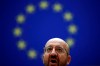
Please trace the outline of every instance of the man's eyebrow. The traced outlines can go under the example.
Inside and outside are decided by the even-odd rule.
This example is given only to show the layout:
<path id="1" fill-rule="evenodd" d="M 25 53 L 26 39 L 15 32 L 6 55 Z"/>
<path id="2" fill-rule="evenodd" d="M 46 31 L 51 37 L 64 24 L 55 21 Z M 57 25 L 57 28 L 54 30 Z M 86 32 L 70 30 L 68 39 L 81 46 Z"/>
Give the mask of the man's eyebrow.
<path id="1" fill-rule="evenodd" d="M 62 46 L 58 45 L 54 47 L 58 47 L 63 48 Z"/>
<path id="2" fill-rule="evenodd" d="M 45 46 L 44 49 L 48 47 L 52 47 L 50 44 L 49 46 Z"/>
<path id="3" fill-rule="evenodd" d="M 58 45 L 54 47 L 65 48 L 61 46 L 59 46 L 61 45 Z M 52 45 L 50 45 L 43 48 L 49 47 L 52 47 Z"/>

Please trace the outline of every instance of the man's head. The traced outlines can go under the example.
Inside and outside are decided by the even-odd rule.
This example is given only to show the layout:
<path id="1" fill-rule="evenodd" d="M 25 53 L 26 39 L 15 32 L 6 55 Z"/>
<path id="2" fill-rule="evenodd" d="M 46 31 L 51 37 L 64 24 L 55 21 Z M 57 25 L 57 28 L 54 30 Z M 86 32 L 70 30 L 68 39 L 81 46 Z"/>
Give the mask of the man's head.
<path id="1" fill-rule="evenodd" d="M 43 58 L 43 62 L 45 65 L 46 66 L 65 66 L 69 64 L 71 59 L 71 56 L 69 54 L 69 47 L 67 43 L 63 40 L 59 38 L 53 38 L 49 40 L 48 40 L 45 46 L 44 51 Z"/>

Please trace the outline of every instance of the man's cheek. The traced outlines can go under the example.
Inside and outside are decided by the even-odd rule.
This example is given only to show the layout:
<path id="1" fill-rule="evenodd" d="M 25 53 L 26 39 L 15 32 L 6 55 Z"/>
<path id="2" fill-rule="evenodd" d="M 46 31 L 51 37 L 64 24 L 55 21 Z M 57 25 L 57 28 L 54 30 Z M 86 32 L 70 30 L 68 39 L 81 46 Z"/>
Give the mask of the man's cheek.
<path id="1" fill-rule="evenodd" d="M 48 62 L 48 56 L 46 54 L 44 57 L 44 61 L 47 62 Z"/>

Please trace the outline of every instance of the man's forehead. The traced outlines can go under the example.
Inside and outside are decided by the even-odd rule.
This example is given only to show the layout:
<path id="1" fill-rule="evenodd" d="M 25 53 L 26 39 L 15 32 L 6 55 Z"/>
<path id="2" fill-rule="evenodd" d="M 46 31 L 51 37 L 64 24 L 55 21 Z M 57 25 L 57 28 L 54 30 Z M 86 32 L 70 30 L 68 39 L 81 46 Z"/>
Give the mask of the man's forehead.
<path id="1" fill-rule="evenodd" d="M 62 39 L 58 38 L 53 38 L 47 41 L 48 42 L 66 42 Z"/>
<path id="2" fill-rule="evenodd" d="M 65 46 L 65 44 L 58 42 L 49 42 L 46 44 L 46 48 L 48 46 L 61 46 L 61 47 Z"/>
<path id="3" fill-rule="evenodd" d="M 45 47 L 53 45 L 51 46 L 66 46 L 66 42 L 61 39 L 55 38 L 54 39 L 50 39 L 46 44 Z"/>

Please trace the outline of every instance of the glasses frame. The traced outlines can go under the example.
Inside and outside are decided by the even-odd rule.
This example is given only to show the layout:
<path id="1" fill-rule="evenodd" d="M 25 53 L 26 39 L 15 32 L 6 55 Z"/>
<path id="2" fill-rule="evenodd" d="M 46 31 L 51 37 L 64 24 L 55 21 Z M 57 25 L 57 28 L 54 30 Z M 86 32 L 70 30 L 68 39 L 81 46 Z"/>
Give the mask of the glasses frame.
<path id="1" fill-rule="evenodd" d="M 44 49 L 44 54 L 45 52 L 50 53 L 53 51 L 53 48 L 51 52 L 47 52 L 47 50 L 46 48 L 50 47 L 54 48 L 51 46 L 46 47 L 42 48 Z M 69 53 L 65 48 L 59 47 L 62 48 L 64 50 L 66 50 L 64 51 L 68 54 L 66 55 L 69 55 Z M 60 53 L 56 51 L 56 53 L 60 54 Z M 63 53 L 65 52 L 61 52 Z M 55 47 L 55 49 L 56 49 L 56 48 Z"/>

